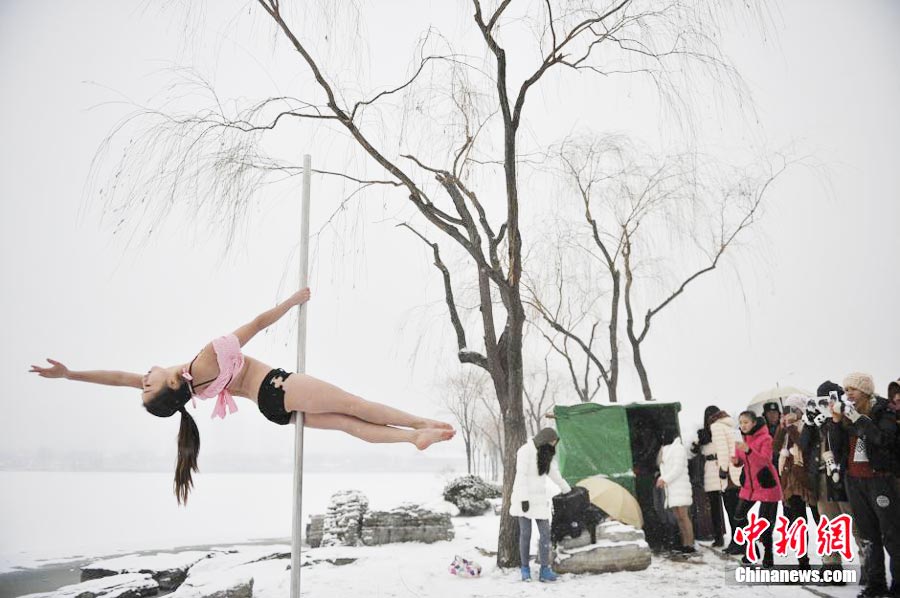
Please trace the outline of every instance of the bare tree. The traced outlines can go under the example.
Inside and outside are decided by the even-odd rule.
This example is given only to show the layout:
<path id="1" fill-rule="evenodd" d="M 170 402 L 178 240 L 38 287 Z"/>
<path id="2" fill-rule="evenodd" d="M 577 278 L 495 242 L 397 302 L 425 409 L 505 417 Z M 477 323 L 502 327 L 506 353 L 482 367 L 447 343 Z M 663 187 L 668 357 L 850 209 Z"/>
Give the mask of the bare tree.
<path id="1" fill-rule="evenodd" d="M 525 400 L 526 414 L 529 434 L 534 437 L 541 428 L 546 414 L 555 402 L 558 389 L 558 385 L 550 371 L 548 356 L 544 356 L 543 370 L 531 372 L 527 377 L 523 389 Z"/>
<path id="2" fill-rule="evenodd" d="M 330 50 L 333 39 L 351 44 L 354 37 L 334 13 L 350 9 L 312 3 L 294 10 L 323 11 L 320 17 L 292 14 L 281 0 L 257 0 L 259 14 L 275 25 L 277 50 L 286 46 L 313 85 L 308 97 L 272 96 L 240 109 L 218 97 L 206 83 L 213 106 L 186 113 L 141 108 L 122 122 L 111 135 L 122 134 L 138 120 L 152 125 L 134 137 L 105 180 L 110 214 L 127 219 L 136 215 L 160 223 L 174 205 L 184 204 L 237 228 L 255 191 L 275 179 L 297 173 L 297 167 L 269 156 L 264 141 L 267 133 L 296 126 L 314 126 L 347 144 L 347 150 L 381 171 L 376 177 L 358 176 L 334 170 L 325 174 L 347 177 L 366 189 L 373 187 L 400 191 L 416 215 L 403 225 L 426 244 L 444 283 L 446 308 L 456 339 L 458 361 L 486 370 L 491 378 L 503 428 L 503 505 L 498 544 L 498 565 L 511 566 L 518 563 L 517 528 L 507 511 L 515 471 L 515 452 L 525 441 L 522 351 L 525 312 L 521 289 L 524 241 L 520 214 L 520 170 L 522 131 L 528 115 L 544 118 L 547 109 L 563 115 L 566 105 L 534 106 L 537 86 L 547 80 L 560 86 L 564 76 L 595 73 L 603 76 L 636 73 L 649 77 L 670 109 L 684 119 L 689 113 L 692 84 L 698 69 L 721 83 L 720 89 L 740 89 L 740 79 L 716 47 L 717 11 L 699 0 L 571 0 L 525 3 L 471 1 L 472 24 L 478 43 L 459 51 L 431 26 L 422 37 L 406 74 L 396 82 L 370 90 L 340 84 L 343 71 L 328 60 L 339 54 Z M 477 307 L 471 320 L 455 298 L 462 278 L 477 288 Z M 444 258 L 456 250 L 467 259 L 467 267 L 451 273 Z M 99 152 L 97 164 L 104 164 L 108 143 Z"/>
<path id="3" fill-rule="evenodd" d="M 631 189 L 632 209 L 629 215 L 620 225 L 622 264 L 625 276 L 624 295 L 627 336 L 645 400 L 654 400 L 641 346 L 647 338 L 653 319 L 685 292 L 692 283 L 715 270 L 723 257 L 757 221 L 762 212 L 763 201 L 770 186 L 789 165 L 789 161 L 759 169 L 757 173 L 736 172 L 713 160 L 706 170 L 706 177 L 691 159 L 692 169 L 683 169 L 676 159 L 674 173 L 669 164 L 664 164 L 648 173 L 641 184 Z M 683 274 L 675 274 L 674 290 L 664 292 L 663 297 L 645 311 L 640 328 L 636 322 L 634 305 L 637 264 L 634 251 L 639 248 L 639 238 L 644 228 L 652 228 L 650 221 L 661 217 L 666 225 L 674 222 L 668 209 L 672 203 L 688 205 L 692 215 L 690 222 L 678 220 L 687 225 L 679 237 L 688 237 L 699 255 L 694 267 Z M 709 218 L 710 225 L 706 230 L 698 225 L 704 212 Z"/>
<path id="4" fill-rule="evenodd" d="M 487 394 L 487 380 L 481 371 L 469 368 L 456 373 L 448 379 L 443 398 L 444 405 L 453 416 L 459 427 L 459 431 L 465 446 L 467 462 L 467 473 L 471 474 L 473 465 L 473 450 L 476 446 L 478 440 L 477 427 L 477 413 L 479 405 L 483 403 Z"/>
<path id="5" fill-rule="evenodd" d="M 558 154 L 561 170 L 574 190 L 586 224 L 587 243 L 578 246 L 607 276 L 602 288 L 612 290 L 607 294 L 595 291 L 598 297 L 609 295 L 608 341 L 609 353 L 608 370 L 593 347 L 601 317 L 588 311 L 566 318 L 562 311 L 565 293 L 585 292 L 577 287 L 561 283 L 563 263 L 556 264 L 558 280 L 554 287 L 556 307 L 550 310 L 533 291 L 529 304 L 535 307 L 550 328 L 564 338 L 561 349 L 552 337 L 544 336 L 566 360 L 580 396 L 585 400 L 590 382 L 585 374 L 582 387 L 575 377 L 567 342 L 571 341 L 585 354 L 587 364 L 595 363 L 609 389 L 609 400 L 615 402 L 615 384 L 618 377 L 618 349 L 619 303 L 624 302 L 626 315 L 625 330 L 645 401 L 653 398 L 642 348 L 654 317 L 681 295 L 692 282 L 716 269 L 722 257 L 760 217 L 766 192 L 773 180 L 789 166 L 787 161 L 738 170 L 713 159 L 693 153 L 657 156 L 620 137 L 571 140 L 562 145 Z M 640 330 L 635 319 L 636 274 L 644 265 L 644 295 L 653 295 L 650 283 L 667 268 L 676 280 L 673 291 L 667 291 L 646 313 Z M 592 321 L 589 330 L 579 333 L 579 324 Z M 691 262 L 699 265 L 681 274 Z"/>

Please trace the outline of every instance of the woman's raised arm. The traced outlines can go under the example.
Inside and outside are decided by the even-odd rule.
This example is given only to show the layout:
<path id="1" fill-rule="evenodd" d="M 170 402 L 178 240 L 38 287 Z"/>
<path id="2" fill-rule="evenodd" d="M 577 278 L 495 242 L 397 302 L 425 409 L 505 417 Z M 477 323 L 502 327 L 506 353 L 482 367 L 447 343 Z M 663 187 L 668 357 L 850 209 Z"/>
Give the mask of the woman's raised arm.
<path id="1" fill-rule="evenodd" d="M 59 361 L 47 358 L 52 367 L 44 367 L 33 365 L 29 371 L 35 373 L 44 378 L 61 378 L 111 386 L 122 386 L 138 388 L 143 388 L 142 375 L 130 372 L 101 370 L 87 371 L 72 371 Z"/>
<path id="2" fill-rule="evenodd" d="M 308 287 L 298 291 L 286 300 L 273 308 L 260 314 L 251 321 L 237 329 L 234 333 L 242 347 L 258 333 L 265 329 L 273 324 L 286 314 L 292 307 L 304 304 L 310 299 L 310 290 Z"/>

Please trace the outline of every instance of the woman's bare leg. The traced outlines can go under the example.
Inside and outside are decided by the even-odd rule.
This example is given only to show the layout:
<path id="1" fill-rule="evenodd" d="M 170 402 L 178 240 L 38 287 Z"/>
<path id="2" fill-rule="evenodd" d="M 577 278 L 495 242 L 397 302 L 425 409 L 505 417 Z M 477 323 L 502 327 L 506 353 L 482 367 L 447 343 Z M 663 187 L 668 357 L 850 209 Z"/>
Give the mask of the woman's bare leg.
<path id="1" fill-rule="evenodd" d="M 350 416 L 337 413 L 305 413 L 304 418 L 304 424 L 311 428 L 342 431 L 370 443 L 397 443 L 410 442 L 422 451 L 435 442 L 447 440 L 453 436 L 453 432 L 445 429 L 426 429 L 410 430 L 375 424 Z"/>
<path id="2" fill-rule="evenodd" d="M 289 411 L 301 411 L 305 413 L 338 413 L 348 415 L 374 424 L 398 426 L 417 429 L 440 428 L 450 430 L 454 428 L 449 424 L 416 416 L 380 403 L 369 401 L 345 391 L 334 385 L 304 374 L 292 374 L 285 382 L 285 409 Z"/>

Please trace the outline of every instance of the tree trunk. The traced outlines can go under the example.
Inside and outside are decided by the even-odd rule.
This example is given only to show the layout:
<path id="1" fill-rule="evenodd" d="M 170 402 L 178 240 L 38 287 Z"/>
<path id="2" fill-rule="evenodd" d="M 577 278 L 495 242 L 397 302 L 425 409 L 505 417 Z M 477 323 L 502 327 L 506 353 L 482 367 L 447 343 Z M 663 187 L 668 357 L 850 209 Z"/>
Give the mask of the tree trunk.
<path id="1" fill-rule="evenodd" d="M 525 421 L 520 405 L 519 409 L 510 409 L 504 416 L 504 425 L 506 433 L 503 466 L 503 496 L 498 547 L 497 566 L 506 568 L 519 566 L 518 533 L 517 521 L 509 515 L 509 509 L 511 502 L 511 493 L 516 473 L 516 458 L 518 449 L 526 442 Z"/>
<path id="2" fill-rule="evenodd" d="M 470 441 L 466 440 L 465 445 L 466 454 L 467 462 L 467 472 L 470 476 L 472 473 L 472 446 Z"/>
<path id="3" fill-rule="evenodd" d="M 632 344 L 632 349 L 635 367 L 637 371 L 641 384 L 643 394 L 645 401 L 652 401 L 653 398 L 648 378 L 647 372 L 644 365 L 641 353 L 640 343 L 633 339 Z"/>
<path id="4" fill-rule="evenodd" d="M 618 342 L 617 338 L 620 296 L 621 273 L 616 269 L 612 274 L 613 280 L 613 289 L 610 321 L 609 326 L 610 368 L 608 387 L 608 396 L 610 403 L 617 403 L 617 386 L 619 367 Z"/>

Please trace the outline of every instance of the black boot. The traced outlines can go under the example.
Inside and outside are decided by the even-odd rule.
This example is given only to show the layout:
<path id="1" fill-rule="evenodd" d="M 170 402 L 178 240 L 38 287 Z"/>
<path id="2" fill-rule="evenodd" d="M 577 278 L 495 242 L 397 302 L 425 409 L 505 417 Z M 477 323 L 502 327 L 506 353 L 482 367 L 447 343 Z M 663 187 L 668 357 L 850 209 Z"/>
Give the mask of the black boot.
<path id="1" fill-rule="evenodd" d="M 857 598 L 883 598 L 889 595 L 889 591 L 886 585 L 867 585 L 864 589 L 857 594 Z"/>
<path id="2" fill-rule="evenodd" d="M 717 535 L 715 539 L 712 544 L 712 547 L 720 547 L 724 546 L 723 536 Z"/>
<path id="3" fill-rule="evenodd" d="M 842 566 L 838 564 L 824 564 L 819 568 L 820 576 L 823 578 L 825 571 L 843 571 Z M 825 585 L 840 586 L 844 586 L 845 582 L 841 579 L 835 580 L 832 576 L 832 580 Z"/>

